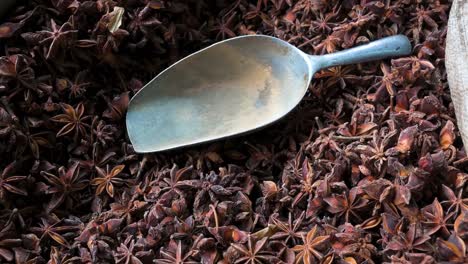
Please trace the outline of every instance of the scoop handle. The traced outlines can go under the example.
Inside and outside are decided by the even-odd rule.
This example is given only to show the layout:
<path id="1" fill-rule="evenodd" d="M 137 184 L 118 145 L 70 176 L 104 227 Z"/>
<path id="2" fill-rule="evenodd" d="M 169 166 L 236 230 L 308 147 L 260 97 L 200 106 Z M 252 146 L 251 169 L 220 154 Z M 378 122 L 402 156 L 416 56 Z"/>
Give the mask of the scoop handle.
<path id="1" fill-rule="evenodd" d="M 317 70 L 335 66 L 360 63 L 407 55 L 411 54 L 412 48 L 410 41 L 405 35 L 396 35 L 388 37 L 346 50 L 320 56 L 310 56 L 313 63 Z"/>

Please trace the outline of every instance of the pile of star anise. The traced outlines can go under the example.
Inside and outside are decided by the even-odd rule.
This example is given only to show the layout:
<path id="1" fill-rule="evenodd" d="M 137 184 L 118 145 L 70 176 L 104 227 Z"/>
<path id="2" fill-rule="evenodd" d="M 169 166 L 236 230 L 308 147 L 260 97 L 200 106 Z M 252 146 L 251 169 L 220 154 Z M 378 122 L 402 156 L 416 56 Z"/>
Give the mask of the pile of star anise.
<path id="1" fill-rule="evenodd" d="M 468 263 L 468 161 L 458 132 L 444 67 L 444 47 L 451 0 L 48 0 L 19 1 L 0 24 L 0 263 L 350 263 Z M 264 34 L 279 37 L 311 54 L 321 55 L 363 44 L 389 35 L 404 34 L 410 38 L 414 48 L 411 56 L 392 60 L 333 68 L 317 73 L 303 101 L 293 112 L 277 124 L 250 135 L 175 151 L 143 155 L 135 154 L 125 132 L 125 115 L 130 97 L 165 67 L 191 53 L 220 40 L 246 34 Z"/>

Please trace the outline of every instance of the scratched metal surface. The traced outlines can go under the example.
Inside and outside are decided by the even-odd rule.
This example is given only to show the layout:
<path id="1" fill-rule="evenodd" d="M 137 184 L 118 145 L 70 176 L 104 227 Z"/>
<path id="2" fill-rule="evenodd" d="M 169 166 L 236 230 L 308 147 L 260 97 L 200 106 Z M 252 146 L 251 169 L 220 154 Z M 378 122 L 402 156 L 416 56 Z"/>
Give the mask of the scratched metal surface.
<path id="1" fill-rule="evenodd" d="M 280 118 L 286 113 L 292 110 L 302 98 L 308 86 L 312 73 L 307 59 L 303 53 L 286 43 L 270 37 L 258 38 L 241 37 L 227 42 L 221 43 L 195 54 L 171 67 L 156 78 L 132 99 L 127 118 L 127 128 L 134 147 L 139 152 L 147 152 L 173 148 L 243 133 L 268 124 Z"/>

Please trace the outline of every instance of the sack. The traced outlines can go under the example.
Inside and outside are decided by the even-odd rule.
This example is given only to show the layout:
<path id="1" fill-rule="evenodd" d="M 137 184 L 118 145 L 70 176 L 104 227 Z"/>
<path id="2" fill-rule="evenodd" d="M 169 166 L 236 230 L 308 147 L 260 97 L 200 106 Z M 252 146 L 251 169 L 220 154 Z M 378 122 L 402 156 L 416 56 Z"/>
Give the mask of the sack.
<path id="1" fill-rule="evenodd" d="M 468 32 L 466 32 L 468 23 L 468 16 L 462 14 L 468 14 L 468 0 L 454 0 L 451 10 L 448 26 L 446 49 L 446 65 L 448 81 L 457 119 L 458 127 L 465 147 L 468 146 Z M 464 151 L 468 151 L 466 147 Z"/>

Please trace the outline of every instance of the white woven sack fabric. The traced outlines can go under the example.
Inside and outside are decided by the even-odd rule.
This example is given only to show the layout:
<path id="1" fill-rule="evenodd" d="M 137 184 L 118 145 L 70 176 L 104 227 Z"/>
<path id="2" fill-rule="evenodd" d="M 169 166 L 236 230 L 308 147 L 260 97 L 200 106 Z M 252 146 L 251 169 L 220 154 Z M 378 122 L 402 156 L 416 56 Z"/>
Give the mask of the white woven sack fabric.
<path id="1" fill-rule="evenodd" d="M 458 127 L 465 147 L 468 146 L 468 0 L 453 0 L 452 8 L 450 14 L 447 36 L 446 53 L 446 62 L 447 74 L 449 85 L 457 119 Z M 466 147 L 464 151 L 468 151 Z"/>

